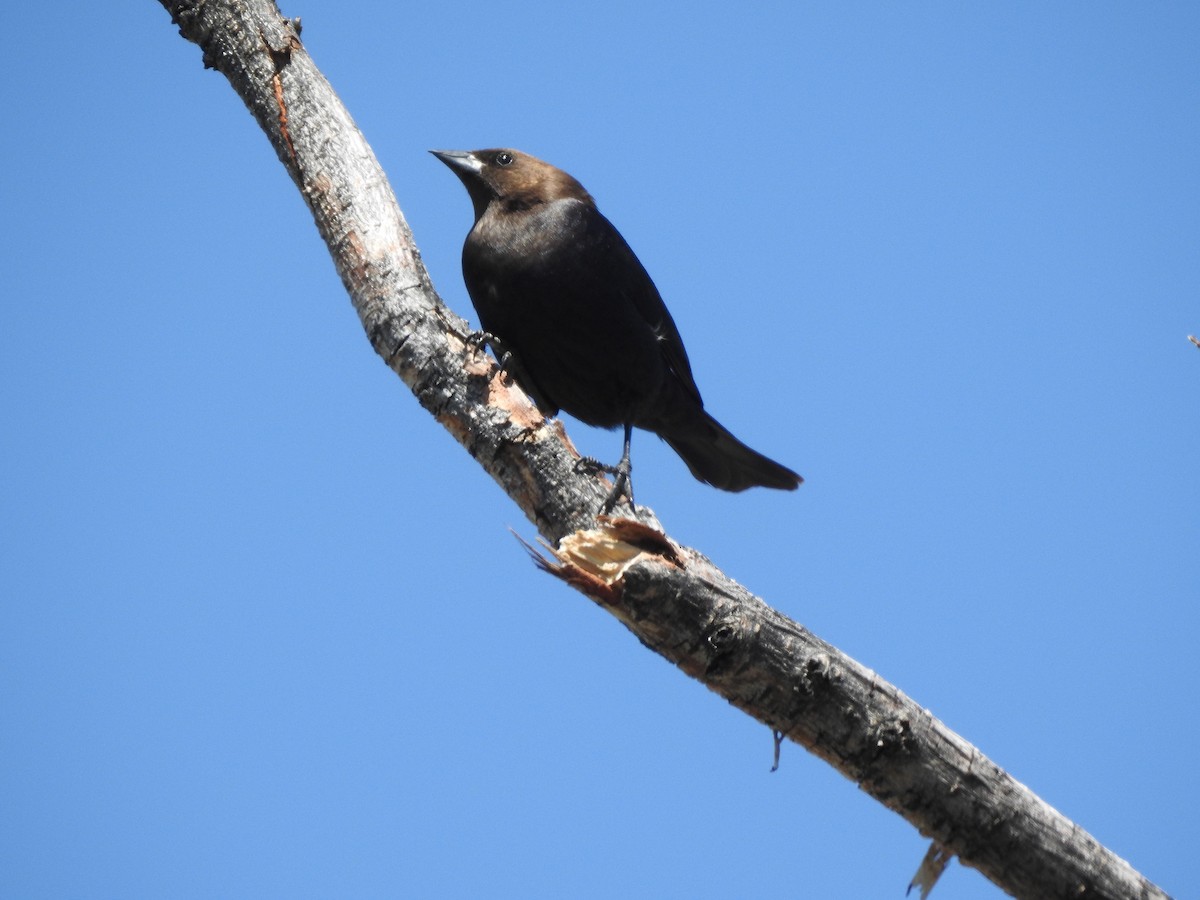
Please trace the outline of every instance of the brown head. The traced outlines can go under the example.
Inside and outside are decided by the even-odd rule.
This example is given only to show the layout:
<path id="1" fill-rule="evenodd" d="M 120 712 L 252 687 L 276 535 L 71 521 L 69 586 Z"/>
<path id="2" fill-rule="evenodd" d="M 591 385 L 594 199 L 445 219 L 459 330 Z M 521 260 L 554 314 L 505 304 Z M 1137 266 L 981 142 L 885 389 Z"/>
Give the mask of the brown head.
<path id="1" fill-rule="evenodd" d="M 565 172 L 537 158 L 513 149 L 484 149 L 472 151 L 430 151 L 459 177 L 470 194 L 477 222 L 491 203 L 498 202 L 507 210 L 527 209 L 541 203 L 572 198 L 593 204 L 592 198 L 577 180 Z"/>

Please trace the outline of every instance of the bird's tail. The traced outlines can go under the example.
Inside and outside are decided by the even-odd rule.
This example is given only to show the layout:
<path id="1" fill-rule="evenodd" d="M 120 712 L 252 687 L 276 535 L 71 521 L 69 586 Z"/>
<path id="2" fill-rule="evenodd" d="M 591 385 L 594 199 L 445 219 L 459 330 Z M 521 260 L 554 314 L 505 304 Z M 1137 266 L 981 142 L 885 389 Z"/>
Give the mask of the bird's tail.
<path id="1" fill-rule="evenodd" d="M 704 411 L 700 409 L 699 416 L 688 421 L 688 427 L 658 433 L 680 455 L 696 479 L 721 489 L 736 492 L 755 486 L 787 490 L 795 490 L 803 480 L 797 473 L 757 452 L 743 443 Z"/>

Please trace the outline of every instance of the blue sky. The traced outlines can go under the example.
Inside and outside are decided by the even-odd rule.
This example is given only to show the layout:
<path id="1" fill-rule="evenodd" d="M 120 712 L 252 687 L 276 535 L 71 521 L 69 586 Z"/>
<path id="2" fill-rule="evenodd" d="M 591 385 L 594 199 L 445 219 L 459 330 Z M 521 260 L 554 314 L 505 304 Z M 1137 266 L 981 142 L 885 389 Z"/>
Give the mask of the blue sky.
<path id="1" fill-rule="evenodd" d="M 0 36 L 6 121 L 0 367 L 0 895 L 15 897 L 900 897 L 927 845 L 913 828 L 794 745 L 772 775 L 770 733 L 664 663 L 590 602 L 535 570 L 508 528 L 533 537 L 524 518 L 372 353 L 301 200 L 243 106 L 154 3 L 15 5 Z M 304 18 L 304 40 L 382 160 L 443 298 L 471 318 L 457 260 L 472 215 L 465 191 L 425 149 L 513 145 L 566 168 L 587 186 L 651 271 L 681 329 L 709 409 L 744 440 L 806 475 L 800 492 L 727 495 L 703 486 L 651 435 L 634 436 L 637 491 L 672 531 L 780 609 L 893 682 L 1171 894 L 1200 896 L 1194 764 L 1200 477 L 1200 354 L 1185 338 L 1200 331 L 1200 9 L 1193 4 L 686 4 L 611 3 L 583 13 L 552 4 L 313 2 L 282 11 Z M 935 897 L 1000 897 L 982 876 L 953 865 Z M 620 436 L 567 423 L 583 452 L 615 458 Z"/>

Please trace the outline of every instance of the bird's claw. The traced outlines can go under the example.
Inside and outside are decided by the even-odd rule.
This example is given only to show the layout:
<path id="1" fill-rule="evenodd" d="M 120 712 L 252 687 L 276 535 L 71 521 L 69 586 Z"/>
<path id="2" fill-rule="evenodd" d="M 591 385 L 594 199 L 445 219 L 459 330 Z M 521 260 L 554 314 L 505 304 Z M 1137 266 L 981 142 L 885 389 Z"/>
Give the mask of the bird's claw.
<path id="1" fill-rule="evenodd" d="M 633 494 L 631 475 L 631 465 L 628 459 L 624 459 L 616 465 L 607 464 L 591 457 L 582 457 L 574 464 L 577 472 L 594 475 L 599 474 L 615 475 L 614 486 L 603 503 L 600 513 L 609 516 L 622 497 L 627 499 L 631 510 L 636 510 Z"/>
<path id="2" fill-rule="evenodd" d="M 485 347 L 490 348 L 497 359 L 497 363 L 502 375 L 506 375 L 508 366 L 512 358 L 512 353 L 498 337 L 486 331 L 480 330 L 471 333 L 467 338 L 466 343 L 477 351 Z"/>

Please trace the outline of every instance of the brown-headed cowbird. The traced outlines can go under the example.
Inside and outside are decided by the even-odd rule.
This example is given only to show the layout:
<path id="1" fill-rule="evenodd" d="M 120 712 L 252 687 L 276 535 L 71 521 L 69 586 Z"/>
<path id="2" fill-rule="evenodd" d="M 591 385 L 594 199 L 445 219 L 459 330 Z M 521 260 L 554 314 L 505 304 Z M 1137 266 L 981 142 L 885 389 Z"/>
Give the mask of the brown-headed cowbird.
<path id="1" fill-rule="evenodd" d="M 606 428 L 624 427 L 624 452 L 619 466 L 606 468 L 617 475 L 617 483 L 604 508 L 607 512 L 628 491 L 630 433 L 633 425 L 659 434 L 683 459 L 696 479 L 727 491 L 740 491 L 752 486 L 794 490 L 802 477 L 744 445 L 705 411 L 681 337 L 650 276 L 614 226 L 601 214 L 590 195 L 574 177 L 536 158 L 509 148 L 468 151 L 430 151 L 462 180 L 474 205 L 475 222 L 464 243 L 462 262 L 465 283 L 483 329 L 507 355 L 507 369 L 547 416 L 563 410 L 588 424 Z"/>

